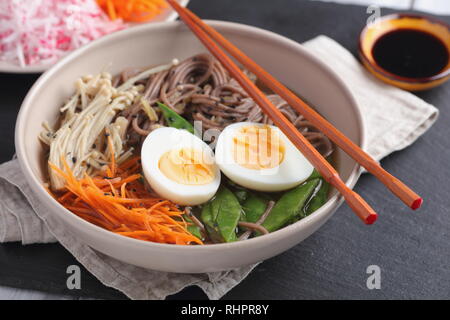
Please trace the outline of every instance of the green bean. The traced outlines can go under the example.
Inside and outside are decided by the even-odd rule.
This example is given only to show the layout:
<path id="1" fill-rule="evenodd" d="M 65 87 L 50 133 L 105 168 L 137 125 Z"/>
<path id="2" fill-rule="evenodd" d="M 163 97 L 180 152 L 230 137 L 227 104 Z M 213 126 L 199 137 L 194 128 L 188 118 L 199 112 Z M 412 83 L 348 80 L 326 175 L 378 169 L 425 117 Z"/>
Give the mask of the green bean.
<path id="1" fill-rule="evenodd" d="M 261 196 L 251 193 L 250 193 L 246 200 L 242 203 L 242 209 L 244 210 L 245 214 L 245 221 L 247 222 L 256 223 L 265 211 L 269 200 Z"/>
<path id="2" fill-rule="evenodd" d="M 300 217 L 303 207 L 319 183 L 319 179 L 316 178 L 308 181 L 283 194 L 281 197 L 276 203 L 274 207 L 261 226 L 265 227 L 270 232 L 277 230 L 292 221 Z"/>
<path id="3" fill-rule="evenodd" d="M 236 232 L 238 223 L 241 217 L 242 209 L 235 195 L 228 189 L 222 186 L 217 193 L 214 199 L 210 202 L 203 206 L 201 217 L 202 220 L 205 225 L 207 231 L 213 241 L 226 242 L 236 241 L 237 237 Z"/>
<path id="4" fill-rule="evenodd" d="M 168 125 L 168 126 L 180 129 L 184 129 L 188 131 L 193 134 L 194 134 L 194 128 L 191 123 L 164 104 L 159 102 L 157 102 L 158 105 L 161 110 L 166 121 Z"/>
<path id="5" fill-rule="evenodd" d="M 306 217 L 308 215 L 320 208 L 327 200 L 328 193 L 329 189 L 329 183 L 322 179 L 320 179 L 321 183 L 317 192 L 311 199 L 307 207 L 304 211 Z"/>

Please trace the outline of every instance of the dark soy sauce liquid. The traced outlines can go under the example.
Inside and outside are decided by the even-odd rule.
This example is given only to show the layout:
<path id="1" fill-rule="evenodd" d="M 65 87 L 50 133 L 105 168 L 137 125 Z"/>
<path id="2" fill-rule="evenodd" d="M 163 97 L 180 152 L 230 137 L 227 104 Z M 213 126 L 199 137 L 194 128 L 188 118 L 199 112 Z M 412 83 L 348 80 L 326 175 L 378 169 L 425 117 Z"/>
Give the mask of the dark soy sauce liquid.
<path id="1" fill-rule="evenodd" d="M 401 29 L 389 32 L 382 36 L 375 42 L 372 53 L 376 62 L 380 67 L 393 74 L 410 78 L 426 78 L 437 74 L 447 66 L 449 59 L 449 53 L 444 43 L 432 34 L 426 32 L 410 29 Z"/>

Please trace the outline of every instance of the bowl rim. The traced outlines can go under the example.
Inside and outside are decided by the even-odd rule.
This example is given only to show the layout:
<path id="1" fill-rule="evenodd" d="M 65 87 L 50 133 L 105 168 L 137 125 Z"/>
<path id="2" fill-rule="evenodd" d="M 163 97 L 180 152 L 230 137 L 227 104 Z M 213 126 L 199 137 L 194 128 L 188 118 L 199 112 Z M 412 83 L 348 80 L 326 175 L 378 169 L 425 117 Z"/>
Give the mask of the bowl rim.
<path id="1" fill-rule="evenodd" d="M 184 246 L 144 241 L 119 235 L 97 226 L 77 216 L 63 206 L 47 192 L 42 183 L 32 171 L 27 159 L 24 140 L 25 120 L 32 110 L 32 101 L 46 81 L 68 62 L 81 56 L 93 47 L 98 46 L 126 35 L 132 36 L 133 33 L 145 30 L 149 32 L 160 29 L 176 27 L 186 28 L 181 21 L 163 22 L 139 26 L 111 34 L 94 41 L 74 51 L 59 61 L 51 68 L 39 77 L 30 89 L 22 103 L 16 122 L 15 137 L 16 152 L 21 168 L 28 183 L 39 199 L 47 199 L 46 207 L 54 210 L 49 209 L 51 215 L 63 221 L 63 224 L 69 223 L 64 220 L 71 220 L 71 225 L 67 227 L 71 233 L 70 228 L 84 227 L 86 232 L 96 233 L 96 237 L 101 237 L 110 241 L 112 246 L 117 240 L 134 247 L 149 248 L 157 250 L 165 250 L 174 253 L 184 251 L 195 252 L 205 250 L 223 250 L 228 248 L 251 247 L 259 243 L 277 241 L 288 237 L 308 225 L 319 223 L 322 218 L 329 219 L 344 198 L 338 193 L 331 197 L 322 207 L 312 214 L 296 222 L 281 229 L 263 236 L 235 242 L 192 246 Z M 204 20 L 211 26 L 220 30 L 224 29 L 230 33 L 239 33 L 243 32 L 248 36 L 263 37 L 275 43 L 279 43 L 299 51 L 310 59 L 319 68 L 332 78 L 351 102 L 351 107 L 357 119 L 357 128 L 360 141 L 360 147 L 365 151 L 367 143 L 365 126 L 361 112 L 355 99 L 348 87 L 333 70 L 305 49 L 298 43 L 288 38 L 267 30 L 243 24 L 216 20 Z M 345 183 L 352 189 L 361 174 L 360 165 L 356 163 Z"/>
<path id="2" fill-rule="evenodd" d="M 378 73 L 387 78 L 392 80 L 410 84 L 428 83 L 443 79 L 450 76 L 450 67 L 447 66 L 438 73 L 429 77 L 415 78 L 401 76 L 388 71 L 377 64 L 372 62 L 362 49 L 362 45 L 369 27 L 368 23 L 362 30 L 358 39 L 358 51 L 361 59 Z M 399 20 L 405 18 L 411 18 L 427 20 L 427 21 L 444 26 L 450 31 L 450 25 L 443 21 L 436 18 L 425 15 L 413 13 L 404 13 L 400 12 L 386 15 L 376 19 L 373 25 L 375 25 L 383 21 L 392 20 Z M 371 49 L 372 49 L 377 40 L 375 40 L 371 45 Z M 435 36 L 431 32 L 422 30 L 421 31 L 429 33 Z M 449 54 L 449 60 L 450 58 L 450 50 L 447 50 Z M 379 36 L 383 35 L 393 30 L 391 30 Z"/>

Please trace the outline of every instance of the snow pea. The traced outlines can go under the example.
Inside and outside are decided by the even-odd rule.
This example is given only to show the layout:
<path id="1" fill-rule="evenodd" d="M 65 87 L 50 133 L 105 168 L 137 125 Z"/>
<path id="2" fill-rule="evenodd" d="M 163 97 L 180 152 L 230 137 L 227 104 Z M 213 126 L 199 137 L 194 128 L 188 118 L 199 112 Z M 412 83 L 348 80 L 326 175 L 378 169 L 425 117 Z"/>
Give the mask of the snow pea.
<path id="1" fill-rule="evenodd" d="M 218 228 L 218 227 L 212 214 L 211 205 L 210 201 L 209 203 L 204 204 L 202 208 L 201 215 L 200 217 L 204 225 L 210 239 L 214 242 L 222 242 Z"/>
<path id="2" fill-rule="evenodd" d="M 266 210 L 267 206 L 269 200 L 261 196 L 251 193 L 250 193 L 246 200 L 242 203 L 242 209 L 244 210 L 245 214 L 245 221 L 247 222 L 256 223 Z"/>
<path id="3" fill-rule="evenodd" d="M 297 219 L 301 218 L 302 208 L 313 193 L 320 181 L 319 179 L 315 178 L 308 181 L 283 194 L 279 200 L 278 200 L 270 213 L 262 225 L 264 227 L 270 232 L 276 231 L 290 222 L 294 221 Z"/>
<path id="4" fill-rule="evenodd" d="M 317 192 L 311 199 L 305 211 L 305 216 L 309 215 L 310 214 L 320 208 L 327 200 L 328 193 L 329 189 L 329 183 L 322 179 L 320 179 L 320 185 L 318 186 L 319 190 Z"/>
<path id="5" fill-rule="evenodd" d="M 307 179 L 307 181 L 310 180 L 318 178 L 322 178 L 322 177 L 319 172 L 315 169 L 314 169 L 312 173 Z"/>
<path id="6" fill-rule="evenodd" d="M 242 204 L 247 198 L 249 194 L 249 190 L 245 188 L 238 185 L 232 181 L 228 179 L 224 179 L 224 185 L 230 188 L 230 189 L 234 194 L 237 198 L 240 204 L 241 203 Z"/>
<path id="7" fill-rule="evenodd" d="M 193 134 L 194 134 L 194 128 L 191 123 L 174 111 L 164 104 L 159 102 L 157 102 L 158 105 L 161 110 L 166 121 L 168 125 L 168 126 L 173 127 L 179 129 L 184 129 L 188 131 Z"/>
<path id="8" fill-rule="evenodd" d="M 190 217 L 186 215 L 182 216 L 184 217 L 185 221 L 189 223 L 188 227 L 187 225 L 187 230 L 193 235 L 203 241 L 204 239 L 204 238 L 200 229 L 197 225 L 195 225 Z"/>
<path id="9" fill-rule="evenodd" d="M 243 204 L 241 203 L 245 202 L 249 195 L 249 192 L 247 190 L 243 189 L 238 189 L 234 191 L 234 193 L 239 202 L 239 203 Z"/>
<path id="10" fill-rule="evenodd" d="M 236 232 L 238 223 L 241 217 L 242 211 L 241 205 L 235 195 L 228 189 L 222 186 L 217 193 L 212 201 L 203 206 L 201 216 L 201 218 L 212 240 L 222 242 L 230 242 L 238 240 Z"/>

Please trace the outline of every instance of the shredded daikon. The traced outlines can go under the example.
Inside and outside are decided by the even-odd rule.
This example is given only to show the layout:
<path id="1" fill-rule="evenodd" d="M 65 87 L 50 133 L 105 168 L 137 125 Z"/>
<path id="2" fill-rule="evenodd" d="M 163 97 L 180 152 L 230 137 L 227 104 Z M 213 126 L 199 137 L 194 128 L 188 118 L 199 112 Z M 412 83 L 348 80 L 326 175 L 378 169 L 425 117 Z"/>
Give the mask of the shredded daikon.
<path id="1" fill-rule="evenodd" d="M 0 0 L 0 59 L 24 67 L 29 65 L 53 63 L 64 54 L 106 34 L 122 29 L 127 25 L 120 20 L 111 21 L 98 6 L 95 0 Z"/>

